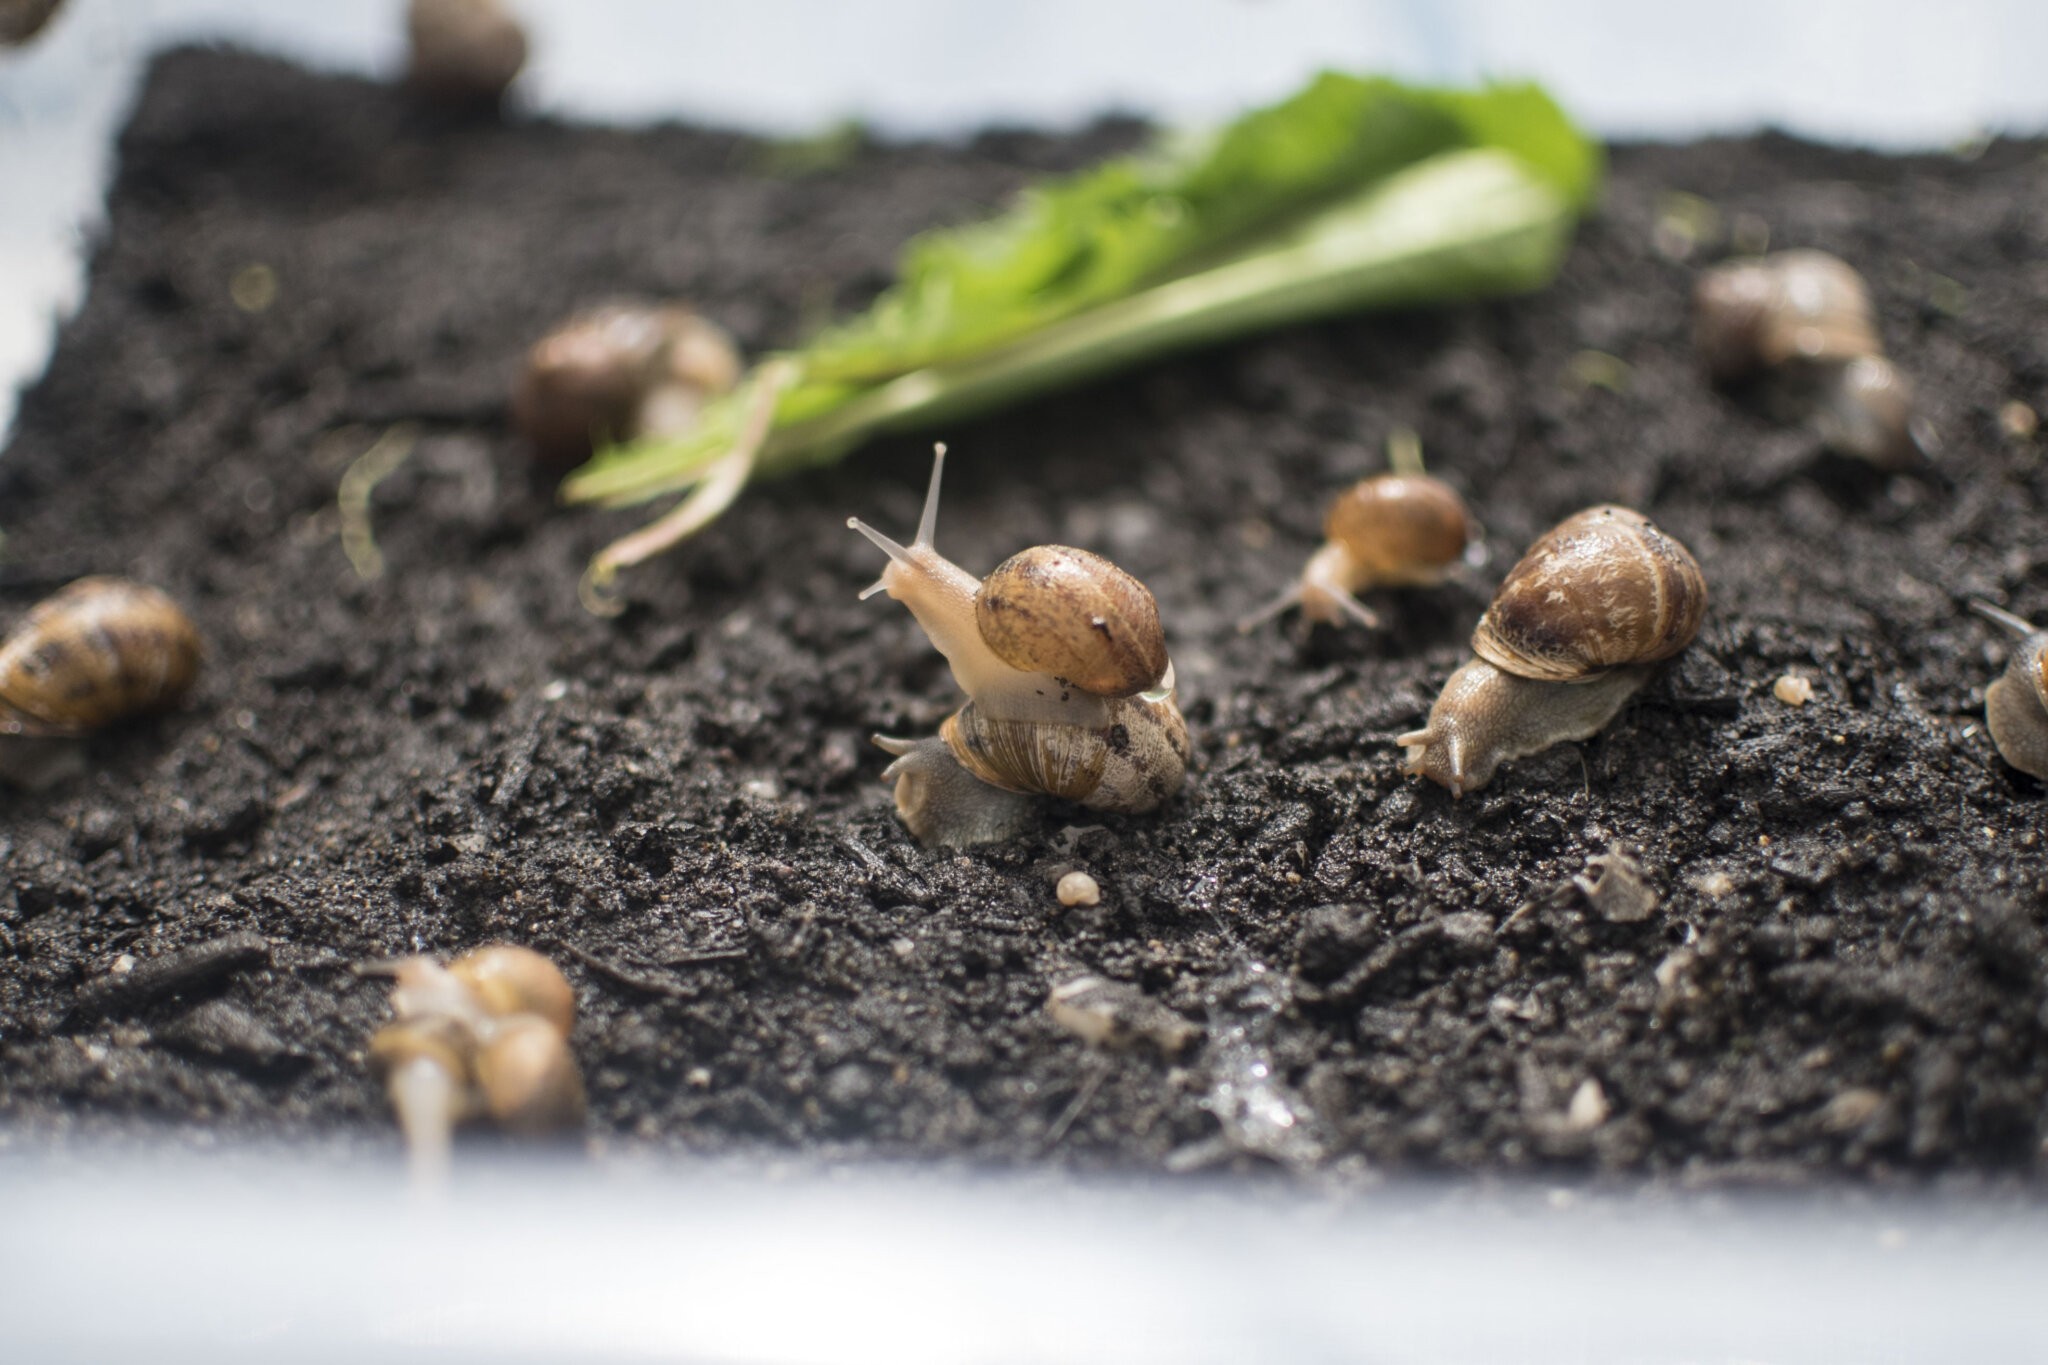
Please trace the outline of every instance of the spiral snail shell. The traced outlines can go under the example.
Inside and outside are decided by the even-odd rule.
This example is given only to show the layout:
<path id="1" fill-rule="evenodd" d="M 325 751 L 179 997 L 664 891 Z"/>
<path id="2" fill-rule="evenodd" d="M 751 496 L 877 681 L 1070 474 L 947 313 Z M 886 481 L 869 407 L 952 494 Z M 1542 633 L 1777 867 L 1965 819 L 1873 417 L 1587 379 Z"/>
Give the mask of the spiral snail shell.
<path id="1" fill-rule="evenodd" d="M 1018 553 L 980 581 L 936 553 L 933 542 L 945 451 L 939 446 L 918 535 L 908 548 L 852 518 L 848 524 L 890 556 L 881 578 L 861 596 L 884 591 L 908 606 L 970 699 L 932 738 L 916 741 L 877 735 L 876 744 L 896 757 L 883 776 L 894 784 L 897 811 L 913 834 L 926 844 L 958 846 L 1007 838 L 1022 827 L 1031 795 L 1051 795 L 1099 810 L 1136 813 L 1152 810 L 1179 790 L 1191 752 L 1185 724 L 1173 700 L 1173 672 L 1154 598 L 1136 579 L 1097 555 L 1065 546 L 1040 546 Z"/>
<path id="2" fill-rule="evenodd" d="M 1471 638 L 1476 656 L 1451 675 L 1422 728 L 1396 738 L 1408 750 L 1403 771 L 1435 780 L 1457 796 L 1487 785 L 1499 764 L 1598 733 L 1661 662 L 1681 652 L 1698 633 L 1707 602 L 1706 582 L 1690 552 L 1640 514 L 1614 505 L 1579 511 L 1539 538 L 1507 576 Z"/>
<path id="3" fill-rule="evenodd" d="M 202 645 L 193 623 L 169 597 L 153 588 L 115 577 L 90 577 L 78 580 L 34 606 L 0 646 L 0 734 L 59 736 L 80 734 L 174 704 L 196 680 Z"/>
<path id="4" fill-rule="evenodd" d="M 495 106 L 524 66 L 529 44 L 523 27 L 500 0 L 411 0 L 406 16 L 410 50 L 408 80 L 426 97 L 451 106 Z"/>
<path id="5" fill-rule="evenodd" d="M 737 382 L 741 366 L 735 343 L 715 324 L 685 307 L 620 303 L 601 306 L 571 318 L 532 346 L 512 396 L 512 416 L 545 467 L 563 469 L 588 457 L 599 441 L 688 429 L 707 398 L 726 391 Z"/>
<path id="6" fill-rule="evenodd" d="M 2048 782 L 2048 633 L 2035 628 L 2030 622 L 1984 602 L 1972 601 L 1974 611 L 2006 629 L 2019 640 L 2002 675 L 1987 688 L 1985 698 L 1986 720 L 1995 746 L 2009 766 Z"/>

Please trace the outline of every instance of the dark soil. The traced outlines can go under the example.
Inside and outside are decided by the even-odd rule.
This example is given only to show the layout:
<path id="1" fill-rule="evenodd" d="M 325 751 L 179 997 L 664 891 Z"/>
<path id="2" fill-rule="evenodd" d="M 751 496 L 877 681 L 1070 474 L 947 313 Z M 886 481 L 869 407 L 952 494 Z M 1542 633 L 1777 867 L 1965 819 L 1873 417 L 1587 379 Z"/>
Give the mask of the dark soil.
<path id="1" fill-rule="evenodd" d="M 844 518 L 909 529 L 929 466 L 922 441 L 887 442 L 832 470 L 758 488 L 688 550 L 633 575 L 622 619 L 585 615 L 574 590 L 587 555 L 636 519 L 562 512 L 529 476 L 505 399 L 523 345 L 573 307 L 633 293 L 691 298 L 757 351 L 876 291 L 909 233 L 987 211 L 1031 178 L 1130 144 L 1135 126 L 863 149 L 851 163 L 791 177 L 737 135 L 443 122 L 389 89 L 240 55 L 182 51 L 157 64 L 128 132 L 89 291 L 0 464 L 7 614 L 83 572 L 128 572 L 187 602 L 211 644 L 208 672 L 183 711 L 94 741 L 90 774 L 48 794 L 0 796 L 0 1122 L 6 1135 L 196 1133 L 348 1146 L 396 1142 L 361 1053 L 385 1000 L 355 961 L 513 938 L 555 951 L 583 995 L 576 1042 L 602 1144 L 733 1155 L 940 1157 L 1133 1169 L 1281 1162 L 1335 1170 L 1585 1168 L 1700 1178 L 2039 1172 L 2048 1128 L 2048 920 L 2041 787 L 1996 759 L 1980 711 L 2007 644 L 1958 602 L 1981 593 L 2048 621 L 2042 442 L 2001 431 L 2001 404 L 2048 408 L 2048 163 L 2041 144 L 1998 142 L 1974 158 L 1883 158 L 1775 138 L 1616 150 L 1610 192 L 1553 289 L 1536 298 L 1303 328 L 1165 365 L 956 430 L 940 545 L 975 572 L 1034 542 L 1093 546 L 1150 584 L 1166 617 L 1199 758 L 1185 796 L 1146 820 L 1050 809 L 1033 836 L 964 856 L 920 850 L 897 825 L 869 732 L 926 733 L 956 704 L 948 675 L 899 605 L 854 599 L 878 565 Z M 1642 507 L 1696 552 L 1714 593 L 1705 634 L 1599 740 L 1522 763 L 1462 802 L 1399 775 L 1388 739 L 1422 715 L 1502 571 L 1554 519 L 1601 499 Z M 1837 251 L 1868 272 L 1893 356 L 1920 382 L 1948 479 L 1891 478 L 1823 455 L 1809 435 L 1703 386 L 1689 352 L 1685 297 L 1698 266 L 1728 249 L 1713 231 L 1689 261 L 1667 230 L 1675 191 L 1704 197 L 1745 234 Z M 1486 523 L 1487 565 L 1451 587 L 1380 601 L 1384 633 L 1232 632 L 1312 550 L 1323 502 L 1407 425 Z M 1207 1030 L 1181 1057 L 1090 1051 L 1046 1015 L 1048 989 L 1084 971 L 1134 983 Z M 419 450 L 374 498 L 386 578 L 358 582 L 337 540 L 336 483 L 346 465 L 395 422 L 418 423 Z M 1634 847 L 1663 902 L 1646 922 L 1610 923 L 1567 880 L 1615 844 Z M 1063 911 L 1052 882 L 1075 865 L 1102 880 L 1102 905 Z M 275 272 L 275 303 L 244 312 L 229 285 L 252 264 Z M 1772 698 L 1788 669 L 1816 685 L 1803 710 Z"/>

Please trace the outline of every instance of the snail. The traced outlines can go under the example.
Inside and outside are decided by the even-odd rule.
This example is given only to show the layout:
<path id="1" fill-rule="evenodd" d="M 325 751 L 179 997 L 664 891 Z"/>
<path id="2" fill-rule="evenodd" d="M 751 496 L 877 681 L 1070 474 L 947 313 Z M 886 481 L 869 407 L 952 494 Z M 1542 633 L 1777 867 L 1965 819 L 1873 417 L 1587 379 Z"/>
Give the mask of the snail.
<path id="1" fill-rule="evenodd" d="M 1404 772 L 1431 778 L 1458 796 L 1488 784 L 1499 763 L 1539 753 L 1555 744 L 1588 738 L 1604 727 L 1661 662 L 1678 654 L 1697 635 L 1707 602 L 1705 579 L 1689 551 L 1638 513 L 1616 506 L 1596 506 L 1573 515 L 1539 538 L 1507 576 L 1472 635 L 1474 657 L 1452 674 L 1435 702 L 1424 727 L 1394 740 L 1407 750 Z"/>
<path id="2" fill-rule="evenodd" d="M 958 846 L 1007 838 L 1022 826 L 1032 795 L 1052 795 L 1097 810 L 1144 814 L 1179 791 L 1191 752 L 1186 726 L 1173 700 L 1174 678 L 1154 598 L 1138 580 L 1096 554 L 1057 545 L 1022 550 L 980 581 L 941 556 L 932 545 L 946 448 L 940 445 L 916 537 L 907 548 L 854 518 L 847 523 L 890 557 L 879 580 L 860 596 L 884 592 L 907 605 L 970 699 L 930 738 L 916 741 L 877 735 L 876 744 L 896 757 L 882 775 L 894 784 L 898 813 L 914 835 L 927 845 Z"/>
<path id="3" fill-rule="evenodd" d="M 44 28 L 60 6 L 63 0 L 0 0 L 0 46 L 18 46 L 26 43 Z"/>
<path id="4" fill-rule="evenodd" d="M 445 1175 L 453 1129 L 463 1120 L 486 1117 L 504 1131 L 522 1136 L 544 1136 L 581 1125 L 585 1105 L 581 1079 L 567 1042 L 576 1011 L 573 990 L 551 962 L 531 949 L 501 944 L 473 950 L 444 965 L 419 955 L 372 967 L 393 977 L 393 1020 L 373 1037 L 369 1053 L 384 1082 L 406 1140 L 416 1181 L 436 1185 Z"/>
<path id="5" fill-rule="evenodd" d="M 532 346 L 512 398 L 512 413 L 545 467 L 562 470 L 587 458 L 599 440 L 687 429 L 707 398 L 732 388 L 741 372 L 738 351 L 724 330 L 685 307 L 623 304 L 604 305 L 574 317 Z"/>
<path id="6" fill-rule="evenodd" d="M 0 646 L 0 735 L 75 736 L 172 705 L 189 689 L 197 674 L 202 645 L 193 623 L 169 597 L 154 588 L 118 578 L 98 576 L 78 580 L 34 606 Z"/>
<path id="7" fill-rule="evenodd" d="M 1923 462 L 1931 437 L 1914 415 L 1912 385 L 1884 355 L 1868 290 L 1861 276 L 1845 262 L 1822 251 L 1798 250 L 1718 266 L 1702 275 L 1694 290 L 1696 346 L 1712 380 L 1725 386 L 1770 375 L 1793 405 L 1806 411 L 1815 430 L 1830 448 L 1887 469 L 1907 469 Z"/>
<path id="8" fill-rule="evenodd" d="M 525 64 L 529 46 L 523 26 L 499 0 L 411 0 L 406 14 L 410 53 L 407 79 L 419 91 L 435 101 L 452 106 L 495 107 Z"/>
<path id="9" fill-rule="evenodd" d="M 1972 600 L 1971 607 L 1987 619 L 2009 630 L 2019 641 L 2002 676 L 1987 688 L 1985 696 L 1987 722 L 1995 747 L 2009 766 L 2048 782 L 2048 632 L 2042 632 L 2026 620 L 1983 601 Z"/>
<path id="10" fill-rule="evenodd" d="M 1466 552 L 1474 526 L 1463 499 L 1445 483 L 1422 472 L 1418 442 L 1412 433 L 1401 433 L 1389 442 L 1393 472 L 1363 479 L 1339 495 L 1329 507 L 1324 524 L 1325 544 L 1311 556 L 1298 582 L 1265 607 L 1238 623 L 1240 631 L 1248 631 L 1297 603 L 1307 621 L 1338 626 L 1347 618 L 1371 629 L 1379 626 L 1379 619 L 1356 595 L 1373 587 L 1431 586 L 1439 582 Z"/>

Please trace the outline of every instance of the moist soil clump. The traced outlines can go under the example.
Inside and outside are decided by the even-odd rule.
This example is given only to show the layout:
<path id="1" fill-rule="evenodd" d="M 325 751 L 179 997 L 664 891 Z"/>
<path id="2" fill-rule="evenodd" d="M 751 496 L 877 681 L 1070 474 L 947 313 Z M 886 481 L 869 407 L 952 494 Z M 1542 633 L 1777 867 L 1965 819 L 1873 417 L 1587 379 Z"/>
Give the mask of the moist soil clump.
<path id="1" fill-rule="evenodd" d="M 861 148 L 846 162 L 792 173 L 764 144 L 723 132 L 447 120 L 388 88 L 233 53 L 182 51 L 157 62 L 126 134 L 88 293 L 0 459 L 6 619 L 76 575 L 123 572 L 171 591 L 209 641 L 202 683 L 181 711 L 93 739 L 88 772 L 48 792 L 0 797 L 0 1122 L 7 1136 L 208 1134 L 345 1148 L 396 1145 L 363 1049 L 387 1007 L 358 961 L 513 939 L 556 955 L 584 1002 L 575 1036 L 601 1144 L 728 1156 L 911 1157 L 1125 1169 L 1610 1170 L 1698 1180 L 2039 1172 L 2048 1117 L 2048 992 L 2040 786 L 1998 760 L 1981 715 L 2009 643 L 1960 605 L 1981 594 L 2048 622 L 2042 440 L 2003 407 L 2048 408 L 2048 162 L 2039 143 L 1996 142 L 1973 157 L 1887 158 L 1775 138 L 1616 149 L 1610 187 L 1552 290 L 1528 298 L 1303 327 L 1167 363 L 955 428 L 939 546 L 975 573 L 1037 542 L 1094 548 L 1146 581 L 1162 607 L 1198 757 L 1185 792 L 1152 818 L 1051 807 L 1025 838 L 965 853 L 924 851 L 898 825 L 869 733 L 930 734 L 960 699 L 904 609 L 854 597 L 879 567 L 848 515 L 900 533 L 916 524 L 929 446 L 890 440 L 829 469 L 758 487 L 684 551 L 631 574 L 624 616 L 587 615 L 575 591 L 588 555 L 638 519 L 558 510 L 507 421 L 507 390 L 526 344 L 571 310 L 627 295 L 689 299 L 758 354 L 873 296 L 906 236 L 991 211 L 1029 180 L 1134 144 L 1137 125 Z M 1573 509 L 1610 499 L 1641 509 L 1694 550 L 1712 589 L 1704 634 L 1597 739 L 1519 763 L 1464 800 L 1399 775 L 1390 738 L 1421 719 L 1500 577 L 1533 537 Z M 1765 238 L 1838 252 L 1869 275 L 1885 338 L 1942 442 L 1934 477 L 1890 476 L 1827 456 L 1805 431 L 1701 382 L 1686 301 L 1701 264 Z M 1233 630 L 1302 566 L 1328 500 L 1407 427 L 1485 525 L 1485 562 L 1438 589 L 1374 597 L 1383 631 Z M 345 555 L 335 491 L 347 466 L 387 434 L 414 447 L 370 500 L 383 577 L 365 582 Z M 1092 1049 L 1046 1010 L 1052 989 L 1099 976 L 1126 1049 Z M 1100 901 L 1063 907 L 1054 884 L 1073 868 L 1098 880 Z M 1797 708 L 1772 692 L 1787 672 L 1814 686 Z"/>

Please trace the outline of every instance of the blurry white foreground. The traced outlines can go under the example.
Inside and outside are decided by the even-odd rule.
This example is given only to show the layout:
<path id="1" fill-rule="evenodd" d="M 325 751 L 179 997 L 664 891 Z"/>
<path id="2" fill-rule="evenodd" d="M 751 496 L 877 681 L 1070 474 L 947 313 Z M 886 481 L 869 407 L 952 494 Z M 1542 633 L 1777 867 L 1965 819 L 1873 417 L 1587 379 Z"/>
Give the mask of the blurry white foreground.
<path id="1" fill-rule="evenodd" d="M 472 1168 L 440 1207 L 407 1201 L 396 1168 L 313 1169 L 253 1160 L 106 1162 L 75 1156 L 0 1161 L 0 1361 L 175 1362 L 649 1361 L 968 1365 L 973 1362 L 1284 1363 L 1348 1360 L 1533 1365 L 1555 1362 L 2036 1362 L 2048 1357 L 2048 1217 L 2039 1209 L 1972 1199 L 1571 1196 L 1541 1191 L 1408 1188 L 1345 1196 L 1201 1182 L 1094 1185 L 1046 1176 L 963 1179 L 878 1172 L 774 1179 L 664 1169 Z"/>

